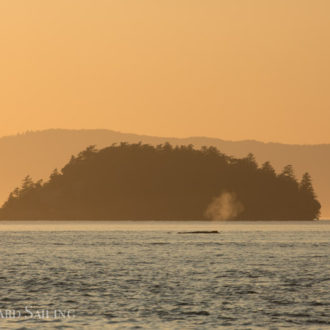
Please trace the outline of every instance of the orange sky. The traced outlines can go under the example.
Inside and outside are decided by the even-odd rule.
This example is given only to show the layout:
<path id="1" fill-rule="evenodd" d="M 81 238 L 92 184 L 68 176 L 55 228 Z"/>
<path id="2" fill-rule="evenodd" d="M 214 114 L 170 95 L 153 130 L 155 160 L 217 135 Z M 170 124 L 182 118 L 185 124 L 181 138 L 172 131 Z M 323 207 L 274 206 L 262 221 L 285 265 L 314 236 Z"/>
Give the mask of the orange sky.
<path id="1" fill-rule="evenodd" d="M 88 0 L 0 0 L 0 38 L 1 42 L 0 63 L 0 136 L 32 129 L 59 128 L 107 128 L 126 132 L 179 137 L 197 135 L 210 136 L 233 140 L 250 139 L 291 143 L 330 143 L 330 0 Z"/>

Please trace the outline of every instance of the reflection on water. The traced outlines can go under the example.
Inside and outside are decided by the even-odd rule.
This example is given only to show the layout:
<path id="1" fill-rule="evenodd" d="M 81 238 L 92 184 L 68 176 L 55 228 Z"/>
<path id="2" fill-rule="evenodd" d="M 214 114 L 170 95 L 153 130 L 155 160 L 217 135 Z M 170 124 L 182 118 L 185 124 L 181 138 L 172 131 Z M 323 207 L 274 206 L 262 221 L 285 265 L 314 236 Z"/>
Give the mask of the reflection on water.
<path id="1" fill-rule="evenodd" d="M 330 322 L 330 234 L 330 221 L 289 223 L 278 222 L 264 223 L 166 222 L 0 222 L 1 267 L 0 272 L 0 329 L 60 328 L 64 327 L 80 329 L 131 328 L 139 327 L 154 329 L 209 329 L 222 327 L 227 329 L 266 328 L 330 328 Z M 219 234 L 194 234 L 178 235 L 177 231 L 218 230 Z M 22 311 L 21 317 L 12 319 L 5 317 L 5 310 Z M 53 317 L 56 310 L 71 311 L 75 317 Z M 49 311 L 48 318 L 42 316 L 42 311 Z M 32 318 L 25 312 L 26 308 L 34 314 Z"/>

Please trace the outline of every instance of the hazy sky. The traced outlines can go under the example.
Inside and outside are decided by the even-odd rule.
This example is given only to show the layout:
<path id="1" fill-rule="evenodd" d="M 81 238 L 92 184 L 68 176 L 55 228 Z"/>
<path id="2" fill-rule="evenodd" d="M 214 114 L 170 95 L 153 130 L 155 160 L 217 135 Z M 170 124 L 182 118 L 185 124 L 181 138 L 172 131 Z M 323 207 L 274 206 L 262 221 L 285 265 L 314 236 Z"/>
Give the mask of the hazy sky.
<path id="1" fill-rule="evenodd" d="M 106 128 L 127 132 L 165 136 L 210 136 L 233 140 L 250 139 L 291 143 L 330 143 L 330 0 L 71 0 L 0 0 L 0 114 L 0 136 L 32 129 L 59 128 Z"/>

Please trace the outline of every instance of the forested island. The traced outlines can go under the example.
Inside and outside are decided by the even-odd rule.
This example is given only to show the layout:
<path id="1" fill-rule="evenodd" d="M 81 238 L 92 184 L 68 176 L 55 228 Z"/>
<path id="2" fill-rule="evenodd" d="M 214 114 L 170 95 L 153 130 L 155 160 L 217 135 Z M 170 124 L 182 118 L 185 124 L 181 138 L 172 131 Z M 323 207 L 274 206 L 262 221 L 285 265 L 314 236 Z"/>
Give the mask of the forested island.
<path id="1" fill-rule="evenodd" d="M 296 179 L 291 165 L 287 165 L 281 173 L 277 173 L 268 161 L 259 167 L 252 154 L 240 159 L 223 154 L 216 147 L 204 147 L 196 150 L 192 145 L 174 147 L 167 143 L 155 147 L 147 144 L 137 143 L 133 144 L 121 143 L 98 150 L 94 146 L 90 146 L 72 158 L 60 172 L 56 168 L 47 181 L 33 181 L 29 175 L 23 181 L 22 185 L 12 192 L 0 210 L 0 219 L 5 220 L 315 220 L 319 218 L 321 206 L 315 195 L 310 175 L 306 172 L 300 180 Z"/>

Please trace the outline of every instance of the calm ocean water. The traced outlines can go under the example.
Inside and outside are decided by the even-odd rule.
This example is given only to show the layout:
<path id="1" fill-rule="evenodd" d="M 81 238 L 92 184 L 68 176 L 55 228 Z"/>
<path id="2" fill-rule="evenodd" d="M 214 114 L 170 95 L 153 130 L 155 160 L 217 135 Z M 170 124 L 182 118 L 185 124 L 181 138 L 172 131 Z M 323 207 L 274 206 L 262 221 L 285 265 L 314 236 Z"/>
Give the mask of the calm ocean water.
<path id="1" fill-rule="evenodd" d="M 301 329 L 330 329 L 330 221 L 313 222 L 250 222 L 246 223 L 162 222 L 14 222 L 0 222 L 1 267 L 0 272 L 0 329 L 136 329 L 140 328 L 153 329 L 280 329 L 284 328 Z M 179 231 L 218 230 L 220 234 L 178 234 Z"/>

